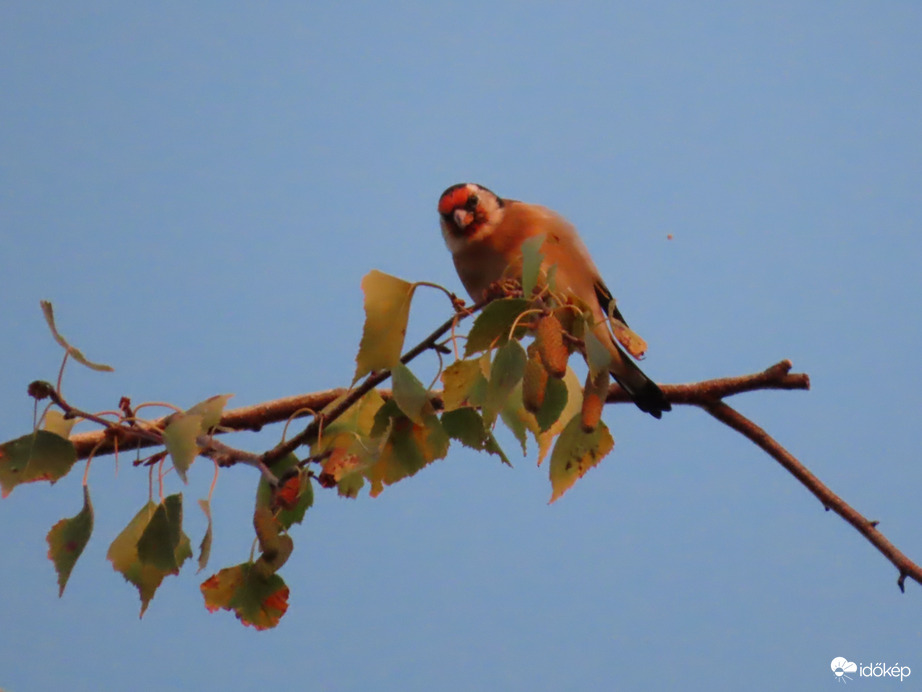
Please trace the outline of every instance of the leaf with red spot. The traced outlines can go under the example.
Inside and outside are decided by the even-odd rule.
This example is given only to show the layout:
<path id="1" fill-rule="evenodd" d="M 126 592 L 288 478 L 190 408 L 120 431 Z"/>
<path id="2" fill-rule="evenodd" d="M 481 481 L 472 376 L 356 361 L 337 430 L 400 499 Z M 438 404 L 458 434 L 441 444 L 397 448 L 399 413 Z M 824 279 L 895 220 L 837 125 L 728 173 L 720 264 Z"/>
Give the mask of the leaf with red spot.
<path id="1" fill-rule="evenodd" d="M 363 471 L 376 460 L 379 443 L 370 439 L 377 412 L 385 403 L 378 390 L 372 390 L 348 409 L 345 414 L 324 428 L 322 437 L 312 445 L 311 452 L 314 456 L 326 457 L 323 463 L 323 472 L 318 480 L 325 487 L 338 486 L 338 491 L 341 496 L 354 498 L 365 483 Z"/>
<path id="2" fill-rule="evenodd" d="M 288 608 L 289 589 L 282 578 L 276 573 L 267 574 L 257 568 L 255 563 L 244 563 L 239 565 L 223 569 L 201 584 L 201 588 L 206 608 L 212 612 L 221 609 L 232 611 L 243 624 L 261 630 L 275 627 Z"/>
<path id="3" fill-rule="evenodd" d="M 94 513 L 87 485 L 83 486 L 84 502 L 83 507 L 79 513 L 73 517 L 58 521 L 51 529 L 46 537 L 49 547 L 48 556 L 52 561 L 58 574 L 59 596 L 62 596 L 71 572 L 87 543 L 92 533 L 94 521 Z"/>
<path id="4" fill-rule="evenodd" d="M 256 507 L 268 510 L 276 519 L 280 527 L 284 529 L 302 521 L 307 510 L 312 506 L 314 497 L 311 480 L 305 471 L 297 470 L 298 458 L 292 453 L 281 459 L 273 465 L 273 471 L 284 479 L 282 486 L 274 491 L 264 477 L 260 480 L 257 490 Z"/>

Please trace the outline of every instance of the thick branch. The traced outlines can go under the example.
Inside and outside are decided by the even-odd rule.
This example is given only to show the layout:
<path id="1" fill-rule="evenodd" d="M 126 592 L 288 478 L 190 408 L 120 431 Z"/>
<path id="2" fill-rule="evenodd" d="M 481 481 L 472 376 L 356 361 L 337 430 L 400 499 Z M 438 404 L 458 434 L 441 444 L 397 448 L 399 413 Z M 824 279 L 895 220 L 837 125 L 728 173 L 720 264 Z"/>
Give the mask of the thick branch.
<path id="1" fill-rule="evenodd" d="M 730 396 L 751 391 L 771 389 L 790 390 L 808 390 L 810 386 L 808 375 L 801 373 L 790 374 L 792 363 L 788 360 L 783 360 L 759 373 L 733 377 L 727 377 L 687 384 L 660 385 L 668 401 L 673 404 L 703 405 Z M 632 401 L 619 385 L 613 384 L 605 401 L 609 403 L 623 403 Z"/>
<path id="2" fill-rule="evenodd" d="M 308 415 L 313 411 L 320 411 L 348 393 L 348 397 L 326 414 L 329 421 L 339 409 L 345 410 L 362 396 L 387 378 L 387 371 L 370 376 L 359 388 L 351 391 L 341 388 L 288 397 L 226 411 L 221 420 L 219 432 L 257 431 L 266 425 Z M 661 385 L 667 400 L 674 404 L 701 405 L 735 394 L 763 389 L 809 389 L 809 380 L 806 374 L 790 374 L 791 361 L 783 361 L 761 372 L 734 377 L 721 378 L 686 384 Z M 114 438 L 118 438 L 120 450 L 154 446 L 156 442 L 138 439 L 131 429 L 124 429 L 114 434 L 101 431 L 76 434 L 70 437 L 76 447 L 79 458 L 86 458 L 92 452 L 97 456 L 114 453 L 115 449 Z M 433 345 L 452 326 L 450 320 L 402 358 L 406 363 Z M 618 385 L 613 384 L 606 401 L 612 403 L 625 403 L 631 401 Z M 293 438 L 284 447 L 285 451 L 275 459 L 293 450 L 301 443 Z M 299 437 L 305 439 L 316 433 L 313 422 Z M 432 402 L 437 408 L 441 406 L 441 395 L 435 392 Z M 154 422 L 155 426 L 162 429 L 166 422 L 165 418 Z M 386 399 L 390 394 L 389 390 L 378 390 Z"/>

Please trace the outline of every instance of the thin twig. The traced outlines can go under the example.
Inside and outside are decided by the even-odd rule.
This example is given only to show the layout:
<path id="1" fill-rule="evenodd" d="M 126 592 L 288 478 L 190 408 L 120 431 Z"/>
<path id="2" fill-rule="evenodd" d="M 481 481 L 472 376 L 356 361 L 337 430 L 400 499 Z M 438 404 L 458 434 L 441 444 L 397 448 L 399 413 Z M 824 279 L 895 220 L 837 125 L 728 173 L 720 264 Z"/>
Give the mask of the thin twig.
<path id="1" fill-rule="evenodd" d="M 279 459 L 292 452 L 300 446 L 312 442 L 324 425 L 338 418 L 367 393 L 390 377 L 390 370 L 386 370 L 370 374 L 361 385 L 353 389 L 328 411 L 323 411 L 303 430 L 289 440 L 276 446 L 262 455 L 262 460 L 269 468 Z M 406 364 L 428 349 L 436 347 L 440 337 L 451 329 L 458 319 L 471 315 L 484 307 L 488 301 L 481 301 L 468 310 L 459 318 L 458 314 L 454 315 L 416 346 L 401 357 L 399 362 Z"/>
<path id="2" fill-rule="evenodd" d="M 715 418 L 746 437 L 775 459 L 803 485 L 817 497 L 827 511 L 832 510 L 855 528 L 895 566 L 899 573 L 897 583 L 901 591 L 905 591 L 904 583 L 907 576 L 922 585 L 922 568 L 911 560 L 891 543 L 877 528 L 877 522 L 868 520 L 836 494 L 766 432 L 752 421 L 721 401 L 713 401 L 701 406 Z"/>

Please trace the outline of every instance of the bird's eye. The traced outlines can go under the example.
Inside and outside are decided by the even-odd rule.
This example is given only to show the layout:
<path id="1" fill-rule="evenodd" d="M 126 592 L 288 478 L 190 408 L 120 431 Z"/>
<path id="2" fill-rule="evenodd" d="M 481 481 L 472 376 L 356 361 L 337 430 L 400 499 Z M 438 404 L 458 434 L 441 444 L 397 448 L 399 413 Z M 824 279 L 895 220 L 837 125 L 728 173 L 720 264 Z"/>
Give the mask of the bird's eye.
<path id="1" fill-rule="evenodd" d="M 466 209 L 470 210 L 474 210 L 477 206 L 479 202 L 479 197 L 475 194 L 469 197 L 464 205 Z"/>

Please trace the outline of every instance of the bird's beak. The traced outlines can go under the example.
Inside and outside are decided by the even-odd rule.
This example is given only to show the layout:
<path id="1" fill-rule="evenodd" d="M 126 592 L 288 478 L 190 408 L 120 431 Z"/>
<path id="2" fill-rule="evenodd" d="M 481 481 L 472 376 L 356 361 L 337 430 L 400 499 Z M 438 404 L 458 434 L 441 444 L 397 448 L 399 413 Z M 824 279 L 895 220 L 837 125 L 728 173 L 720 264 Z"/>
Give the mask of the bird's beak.
<path id="1" fill-rule="evenodd" d="M 464 209 L 456 209 L 453 213 L 453 218 L 456 225 L 459 229 L 466 229 L 473 219 L 473 215 L 471 212 Z"/>

